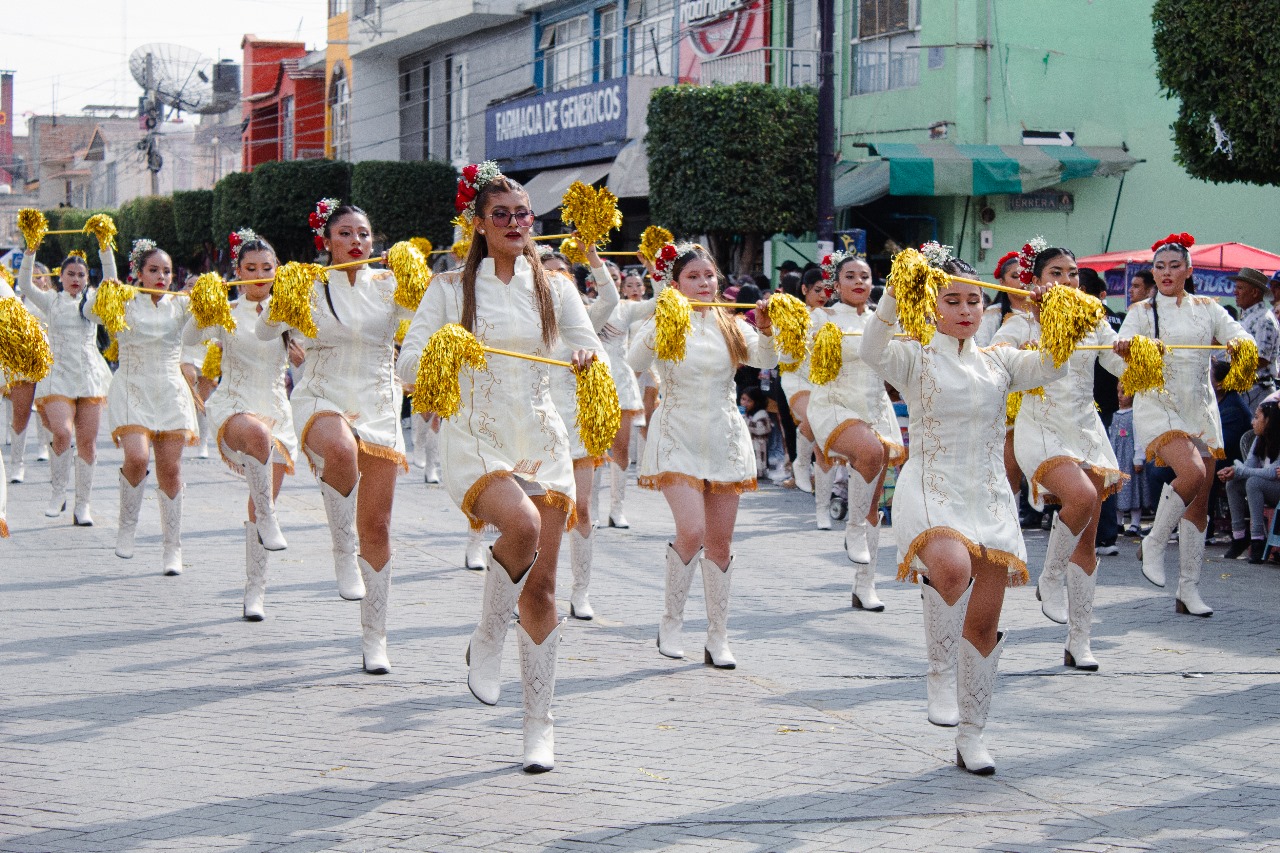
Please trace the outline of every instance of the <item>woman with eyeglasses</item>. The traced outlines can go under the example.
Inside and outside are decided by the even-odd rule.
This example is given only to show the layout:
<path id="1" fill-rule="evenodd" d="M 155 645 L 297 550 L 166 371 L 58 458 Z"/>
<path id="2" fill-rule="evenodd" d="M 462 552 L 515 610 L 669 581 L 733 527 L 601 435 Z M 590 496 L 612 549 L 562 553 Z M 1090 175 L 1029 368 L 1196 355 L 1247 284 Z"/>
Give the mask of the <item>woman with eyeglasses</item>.
<path id="1" fill-rule="evenodd" d="M 464 368 L 458 377 L 461 406 L 441 427 L 442 482 L 474 527 L 492 526 L 499 534 L 490 551 L 483 587 L 480 618 L 467 647 L 468 687 L 480 702 L 493 706 L 500 697 L 503 648 L 513 609 L 519 604 L 517 629 L 523 696 L 523 768 L 530 773 L 548 772 L 554 765 L 554 721 L 551 712 L 558 645 L 562 631 L 555 600 L 556 569 L 562 533 L 574 519 L 576 489 L 569 429 L 550 398 L 551 372 L 567 368 L 493 354 L 483 371 Z M 464 167 L 454 204 L 474 226 L 474 235 L 464 268 L 435 276 L 405 337 L 397 367 L 402 382 L 415 383 L 418 364 L 430 336 L 447 324 L 460 324 L 484 345 L 547 358 L 559 347 L 575 367 L 585 367 L 603 351 L 576 286 L 563 275 L 547 275 L 529 232 L 534 220 L 527 192 L 489 161 Z"/>
<path id="2" fill-rule="evenodd" d="M 817 530 L 830 530 L 832 526 L 830 512 L 834 471 L 834 467 L 817 446 L 808 416 L 808 409 L 813 386 L 809 379 L 809 360 L 807 355 L 803 361 L 780 364 L 781 384 L 796 427 L 796 456 L 792 468 L 793 478 L 798 489 L 815 494 L 815 517 Z M 824 279 L 820 269 L 812 269 L 805 273 L 800 286 L 802 298 L 812 315 L 812 325 L 815 329 L 825 323 L 828 316 L 825 307 L 833 292 L 833 285 Z M 816 452 L 816 470 L 811 464 Z"/>
<path id="3" fill-rule="evenodd" d="M 360 601 L 363 671 L 379 676 L 390 671 L 386 640 L 386 622 L 392 561 L 390 527 L 397 472 L 407 468 L 400 418 L 402 391 L 395 375 L 395 337 L 400 321 L 410 314 L 394 301 L 396 282 L 390 272 L 357 266 L 328 271 L 314 286 L 311 307 L 316 336 L 298 335 L 306 355 L 290 401 L 298 442 L 317 475 L 331 534 L 340 597 Z M 322 199 L 311 219 L 318 247 L 327 251 L 333 264 L 375 261 L 371 221 L 361 208 Z M 256 332 L 261 341 L 278 341 L 285 327 L 271 321 L 269 305 L 258 316 Z"/>

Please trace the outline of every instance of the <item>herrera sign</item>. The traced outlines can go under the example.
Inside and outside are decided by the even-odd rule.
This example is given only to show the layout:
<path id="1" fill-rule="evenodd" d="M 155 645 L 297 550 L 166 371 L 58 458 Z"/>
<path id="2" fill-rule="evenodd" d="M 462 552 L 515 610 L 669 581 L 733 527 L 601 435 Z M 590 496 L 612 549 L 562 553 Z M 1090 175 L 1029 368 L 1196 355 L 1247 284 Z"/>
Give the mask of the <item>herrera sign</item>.
<path id="1" fill-rule="evenodd" d="M 601 83 L 522 99 L 490 107 L 486 112 L 486 157 L 498 160 L 509 160 L 552 151 L 580 148 L 604 143 L 625 141 L 627 137 L 627 83 L 625 77 Z"/>

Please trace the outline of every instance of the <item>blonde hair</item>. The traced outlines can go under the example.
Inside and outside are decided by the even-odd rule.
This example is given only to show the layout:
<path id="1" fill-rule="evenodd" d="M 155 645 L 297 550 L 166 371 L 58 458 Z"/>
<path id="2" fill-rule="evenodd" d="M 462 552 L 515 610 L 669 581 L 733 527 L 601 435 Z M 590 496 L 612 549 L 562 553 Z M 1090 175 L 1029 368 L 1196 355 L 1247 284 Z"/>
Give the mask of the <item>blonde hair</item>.
<path id="1" fill-rule="evenodd" d="M 745 338 L 732 312 L 724 308 L 717 307 L 709 309 L 714 313 L 718 327 L 725 341 L 735 370 L 745 363 L 749 354 Z M 676 259 L 672 265 L 670 281 L 672 287 L 677 282 L 680 274 L 688 263 L 696 259 L 704 260 L 710 264 L 718 280 L 724 280 L 720 270 L 707 250 L 699 244 L 690 244 Z M 719 302 L 724 301 L 718 291 L 714 301 Z"/>

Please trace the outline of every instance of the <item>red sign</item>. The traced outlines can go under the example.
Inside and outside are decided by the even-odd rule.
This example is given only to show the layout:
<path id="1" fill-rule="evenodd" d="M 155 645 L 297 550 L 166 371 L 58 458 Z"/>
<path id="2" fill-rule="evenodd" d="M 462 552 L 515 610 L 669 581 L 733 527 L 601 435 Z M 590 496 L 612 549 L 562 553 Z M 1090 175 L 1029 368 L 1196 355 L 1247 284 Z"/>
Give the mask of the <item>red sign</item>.
<path id="1" fill-rule="evenodd" d="M 700 83 L 700 66 L 703 61 L 767 46 L 767 17 L 763 0 L 681 0 L 678 5 L 681 37 L 679 51 L 679 83 Z"/>

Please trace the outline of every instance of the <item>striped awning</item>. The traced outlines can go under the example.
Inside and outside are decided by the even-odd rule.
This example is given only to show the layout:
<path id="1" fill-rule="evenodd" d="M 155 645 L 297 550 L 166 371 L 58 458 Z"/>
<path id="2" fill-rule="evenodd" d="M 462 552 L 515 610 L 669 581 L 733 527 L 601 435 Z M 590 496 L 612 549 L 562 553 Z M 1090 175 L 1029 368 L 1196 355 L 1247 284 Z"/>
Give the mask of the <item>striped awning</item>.
<path id="1" fill-rule="evenodd" d="M 836 178 L 836 203 L 838 207 L 857 206 L 887 194 L 902 196 L 974 196 L 1025 193 L 1079 178 L 1119 176 L 1141 161 L 1119 147 L 992 145 L 874 143 L 869 146 L 870 158 L 855 165 Z"/>

